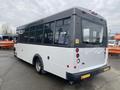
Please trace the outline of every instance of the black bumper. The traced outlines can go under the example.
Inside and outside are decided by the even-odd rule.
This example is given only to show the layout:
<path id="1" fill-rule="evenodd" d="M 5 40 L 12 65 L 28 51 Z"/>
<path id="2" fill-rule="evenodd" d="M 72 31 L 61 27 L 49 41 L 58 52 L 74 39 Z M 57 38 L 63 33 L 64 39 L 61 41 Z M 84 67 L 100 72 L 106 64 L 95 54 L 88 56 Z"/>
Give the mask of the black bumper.
<path id="1" fill-rule="evenodd" d="M 67 80 L 72 81 L 78 81 L 92 77 L 93 77 L 93 76 L 106 71 L 110 70 L 110 66 L 106 66 L 92 70 L 87 71 L 78 73 L 68 73 L 67 71 L 66 76 Z M 86 78 L 85 76 L 86 74 Z"/>

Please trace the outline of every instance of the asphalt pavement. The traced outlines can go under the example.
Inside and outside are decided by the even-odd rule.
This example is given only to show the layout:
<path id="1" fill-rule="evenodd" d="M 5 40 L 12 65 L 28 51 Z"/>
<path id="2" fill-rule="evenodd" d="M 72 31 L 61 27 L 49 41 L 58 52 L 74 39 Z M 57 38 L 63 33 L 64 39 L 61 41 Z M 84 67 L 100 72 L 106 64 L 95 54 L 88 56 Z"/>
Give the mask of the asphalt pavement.
<path id="1" fill-rule="evenodd" d="M 110 56 L 109 59 L 109 63 L 112 67 L 110 71 L 100 74 L 91 79 L 86 80 L 76 83 L 73 85 L 69 85 L 68 82 L 56 76 L 49 73 L 48 73 L 44 75 L 40 75 L 35 71 L 33 66 L 25 62 L 14 57 L 13 52 L 14 51 L 8 50 L 0 50 L 0 90 L 119 90 L 120 88 L 120 56 Z"/>

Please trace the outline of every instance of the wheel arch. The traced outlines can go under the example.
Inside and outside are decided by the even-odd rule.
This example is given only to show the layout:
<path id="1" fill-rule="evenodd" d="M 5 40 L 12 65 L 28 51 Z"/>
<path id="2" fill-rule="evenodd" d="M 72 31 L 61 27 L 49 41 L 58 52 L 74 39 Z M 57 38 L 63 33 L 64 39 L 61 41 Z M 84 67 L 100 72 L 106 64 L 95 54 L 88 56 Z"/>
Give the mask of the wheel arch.
<path id="1" fill-rule="evenodd" d="M 39 59 L 43 66 L 44 69 L 44 66 L 42 58 L 39 54 L 35 54 L 32 61 L 32 64 L 35 65 L 36 59 Z"/>

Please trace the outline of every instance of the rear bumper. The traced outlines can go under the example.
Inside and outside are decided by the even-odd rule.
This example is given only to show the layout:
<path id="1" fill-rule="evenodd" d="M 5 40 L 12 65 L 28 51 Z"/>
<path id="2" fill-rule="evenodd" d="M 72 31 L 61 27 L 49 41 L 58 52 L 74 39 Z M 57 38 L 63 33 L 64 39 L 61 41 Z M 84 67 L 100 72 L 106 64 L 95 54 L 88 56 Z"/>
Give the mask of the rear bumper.
<path id="1" fill-rule="evenodd" d="M 67 80 L 72 81 L 78 81 L 92 77 L 95 75 L 99 74 L 100 73 L 105 72 L 109 70 L 110 70 L 110 66 L 106 65 L 107 66 L 103 66 L 103 67 L 92 70 L 87 71 L 78 73 L 68 73 L 67 71 L 66 76 Z"/>

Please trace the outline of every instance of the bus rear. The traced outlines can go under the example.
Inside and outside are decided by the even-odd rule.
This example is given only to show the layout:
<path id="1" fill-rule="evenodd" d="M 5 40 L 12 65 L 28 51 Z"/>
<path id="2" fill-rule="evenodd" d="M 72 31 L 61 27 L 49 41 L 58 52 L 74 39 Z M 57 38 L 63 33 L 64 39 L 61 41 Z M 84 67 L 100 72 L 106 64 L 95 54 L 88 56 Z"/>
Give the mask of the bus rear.
<path id="1" fill-rule="evenodd" d="M 108 53 L 107 48 L 106 50 L 107 44 L 107 28 L 106 21 L 100 16 L 95 13 L 96 12 L 90 11 L 80 11 L 76 9 L 76 13 L 73 17 L 74 24 L 73 29 L 75 30 L 74 35 L 74 51 L 73 49 L 74 55 L 73 63 L 74 68 L 73 71 L 70 71 L 73 73 L 67 72 L 67 79 L 70 80 L 76 80 L 85 79 L 95 75 L 96 74 L 106 71 L 110 69 L 110 66 L 107 65 Z"/>

